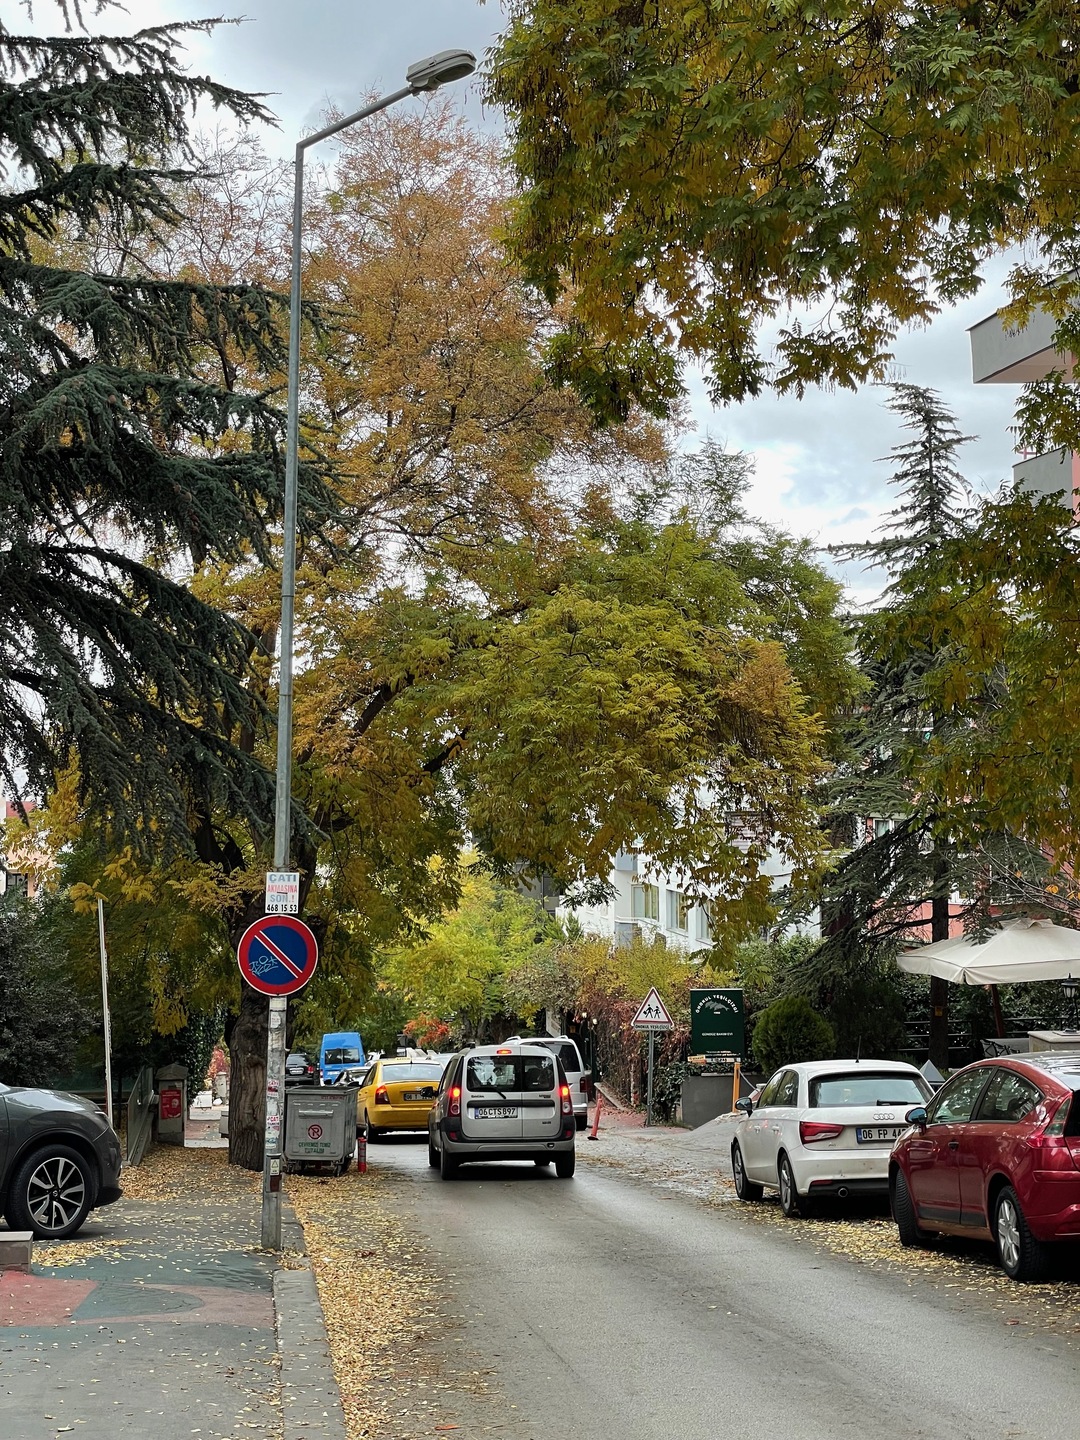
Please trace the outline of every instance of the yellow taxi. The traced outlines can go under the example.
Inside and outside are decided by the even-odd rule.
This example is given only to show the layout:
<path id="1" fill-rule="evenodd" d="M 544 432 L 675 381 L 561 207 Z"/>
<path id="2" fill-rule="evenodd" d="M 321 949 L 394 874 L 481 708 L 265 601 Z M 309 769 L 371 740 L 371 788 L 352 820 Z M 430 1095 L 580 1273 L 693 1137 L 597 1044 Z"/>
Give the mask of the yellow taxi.
<path id="1" fill-rule="evenodd" d="M 428 1116 L 435 1100 L 445 1065 L 435 1061 L 402 1057 L 376 1060 L 363 1075 L 357 1095 L 357 1125 L 366 1126 L 369 1141 L 378 1141 L 391 1131 L 426 1131 Z"/>

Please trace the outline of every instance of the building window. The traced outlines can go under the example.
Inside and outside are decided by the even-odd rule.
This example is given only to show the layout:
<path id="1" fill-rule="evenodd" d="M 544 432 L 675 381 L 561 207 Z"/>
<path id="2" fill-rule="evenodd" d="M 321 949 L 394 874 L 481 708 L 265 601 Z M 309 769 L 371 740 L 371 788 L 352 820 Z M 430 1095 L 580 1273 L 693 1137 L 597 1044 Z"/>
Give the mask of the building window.
<path id="1" fill-rule="evenodd" d="M 6 880 L 5 893 L 20 894 L 26 896 L 28 892 L 28 878 L 27 874 L 5 871 Z"/>
<path id="2" fill-rule="evenodd" d="M 667 894 L 667 929 L 684 934 L 688 931 L 690 904 L 686 896 L 680 892 L 668 889 Z"/>
<path id="3" fill-rule="evenodd" d="M 646 919 L 659 922 L 659 890 L 657 886 L 645 883 L 632 886 L 632 915 L 636 918 Z"/>
<path id="4" fill-rule="evenodd" d="M 695 911 L 695 937 L 698 941 L 711 942 L 713 937 L 710 914 L 707 905 L 699 905 Z"/>

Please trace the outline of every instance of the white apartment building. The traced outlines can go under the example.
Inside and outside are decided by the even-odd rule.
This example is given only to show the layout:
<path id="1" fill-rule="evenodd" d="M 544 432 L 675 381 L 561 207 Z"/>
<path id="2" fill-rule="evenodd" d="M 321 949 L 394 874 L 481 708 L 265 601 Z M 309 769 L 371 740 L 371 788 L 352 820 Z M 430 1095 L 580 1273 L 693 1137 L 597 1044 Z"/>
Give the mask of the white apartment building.
<path id="1" fill-rule="evenodd" d="M 610 899 L 600 904 L 568 905 L 561 896 L 554 912 L 561 921 L 573 916 L 585 933 L 612 939 L 615 944 L 624 945 L 639 937 L 646 942 L 660 938 L 671 948 L 691 952 L 711 946 L 714 937 L 709 906 L 692 899 L 678 876 L 659 868 L 652 858 L 633 851 L 623 851 L 614 856 L 609 880 L 613 893 Z M 771 850 L 762 868 L 779 888 L 791 878 L 781 854 Z M 816 919 L 806 927 L 812 934 L 817 932 Z"/>

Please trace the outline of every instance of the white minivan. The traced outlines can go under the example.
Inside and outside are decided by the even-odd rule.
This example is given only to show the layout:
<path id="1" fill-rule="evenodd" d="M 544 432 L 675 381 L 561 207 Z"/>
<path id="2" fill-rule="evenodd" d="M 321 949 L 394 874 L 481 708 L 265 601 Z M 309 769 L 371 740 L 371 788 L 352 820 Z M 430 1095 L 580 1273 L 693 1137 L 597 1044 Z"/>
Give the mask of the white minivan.
<path id="1" fill-rule="evenodd" d="M 541 1167 L 553 1163 L 560 1179 L 574 1175 L 576 1126 L 571 1089 L 556 1053 L 534 1042 L 506 1042 L 458 1052 L 446 1067 L 429 1119 L 429 1164 L 447 1180 L 463 1162 L 526 1159 Z"/>
<path id="2" fill-rule="evenodd" d="M 551 1036 L 546 1034 L 524 1039 L 518 1036 L 511 1037 L 505 1044 L 524 1043 L 540 1045 L 550 1050 L 558 1056 L 570 1088 L 573 1101 L 577 1130 L 582 1131 L 588 1127 L 588 1107 L 591 1089 L 591 1074 L 586 1068 L 579 1049 L 573 1038 L 566 1035 Z"/>

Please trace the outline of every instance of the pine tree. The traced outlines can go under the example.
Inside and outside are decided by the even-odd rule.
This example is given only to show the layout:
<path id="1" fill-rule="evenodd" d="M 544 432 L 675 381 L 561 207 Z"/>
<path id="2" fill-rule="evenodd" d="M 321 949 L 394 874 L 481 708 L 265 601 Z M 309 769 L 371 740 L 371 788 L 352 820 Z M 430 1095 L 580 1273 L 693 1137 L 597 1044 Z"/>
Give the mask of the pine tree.
<path id="1" fill-rule="evenodd" d="M 133 237 L 165 232 L 181 218 L 177 204 L 192 173 L 189 116 L 200 101 L 222 109 L 242 124 L 268 117 L 259 99 L 184 72 L 176 56 L 188 32 L 209 30 L 213 22 L 155 27 L 130 36 L 91 37 L 76 27 L 53 39 L 15 34 L 0 24 L 0 396 L 0 775 L 13 794 L 46 791 L 58 766 L 76 760 L 87 803 L 128 834 L 189 840 L 191 812 L 209 815 L 216 804 L 269 820 L 273 779 L 235 742 L 255 721 L 256 704 L 244 679 L 255 642 L 246 630 L 192 593 L 191 576 L 221 558 L 269 558 L 268 526 L 280 496 L 280 417 L 267 392 L 283 361 L 277 302 L 255 286 L 79 271 L 54 263 L 64 237 Z M 244 355 L 247 374 L 267 377 L 264 391 L 236 389 L 225 355 Z M 81 26 L 80 10 L 60 4 L 65 19 Z"/>
<path id="2" fill-rule="evenodd" d="M 887 403 L 912 435 L 891 451 L 898 502 L 877 539 L 833 548 L 834 555 L 883 570 L 889 579 L 878 606 L 856 625 L 856 657 L 869 685 L 848 725 L 848 755 L 830 789 L 834 837 L 848 852 L 827 879 L 822 896 L 823 944 L 808 963 L 808 975 L 820 987 L 829 978 L 870 982 L 883 954 L 891 954 L 898 939 L 913 942 L 925 932 L 927 904 L 933 941 L 948 937 L 951 893 L 972 894 L 982 881 L 987 856 L 956 847 L 949 833 L 947 815 L 935 795 L 920 787 L 912 774 L 931 737 L 950 722 L 928 695 L 928 686 L 948 644 L 947 632 L 937 646 L 911 641 L 910 618 L 922 619 L 947 596 L 952 582 L 943 563 L 943 551 L 969 528 L 972 510 L 956 456 L 967 439 L 934 391 L 908 384 L 896 384 Z M 931 979 L 930 1057 L 938 1067 L 948 1063 L 948 985 Z"/>

